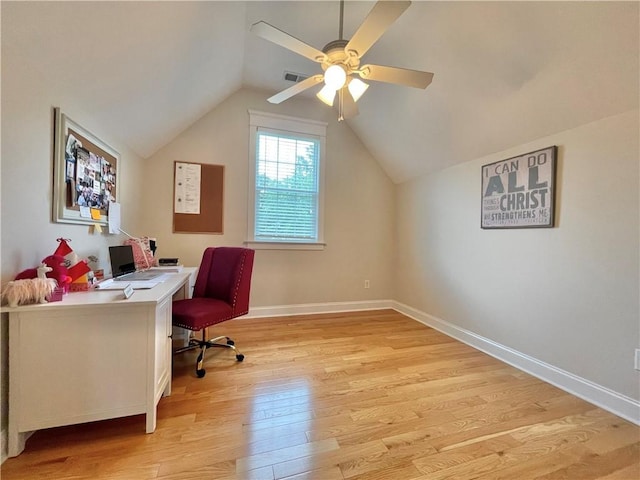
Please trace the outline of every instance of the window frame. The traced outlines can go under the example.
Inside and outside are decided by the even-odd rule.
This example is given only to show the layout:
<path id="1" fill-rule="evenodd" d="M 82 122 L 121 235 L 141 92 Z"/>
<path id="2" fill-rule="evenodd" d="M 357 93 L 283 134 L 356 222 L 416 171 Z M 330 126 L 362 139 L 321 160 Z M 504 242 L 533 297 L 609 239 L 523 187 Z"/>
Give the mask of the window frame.
<path id="1" fill-rule="evenodd" d="M 303 250 L 321 250 L 325 249 L 324 232 L 324 211 L 325 181 L 324 176 L 326 152 L 326 135 L 327 123 L 321 121 L 249 110 L 249 127 L 250 131 L 249 154 L 248 210 L 248 238 L 244 243 L 254 249 Z M 260 240 L 255 238 L 256 169 L 256 147 L 258 131 L 263 132 L 273 132 L 274 134 L 285 135 L 289 134 L 293 137 L 307 137 L 317 140 L 319 145 L 319 150 L 317 172 L 318 189 L 317 208 L 317 239 L 313 241 L 294 241 Z"/>

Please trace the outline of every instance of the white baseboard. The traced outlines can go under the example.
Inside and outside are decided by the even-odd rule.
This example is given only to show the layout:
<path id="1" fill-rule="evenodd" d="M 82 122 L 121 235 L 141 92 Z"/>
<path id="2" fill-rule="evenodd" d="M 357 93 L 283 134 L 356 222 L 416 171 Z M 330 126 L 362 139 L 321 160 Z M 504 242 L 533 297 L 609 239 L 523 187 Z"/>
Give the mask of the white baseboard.
<path id="1" fill-rule="evenodd" d="M 417 321 L 530 374 L 631 422 L 640 425 L 640 402 L 602 386 L 513 349 L 505 346 L 409 306 L 392 300 L 373 300 L 369 301 L 320 303 L 313 303 L 294 305 L 282 305 L 270 307 L 257 307 L 250 309 L 249 314 L 241 318 L 255 318 L 359 311 L 370 310 L 393 309 Z M 0 465 L 8 458 L 7 429 L 0 431 Z"/>
<path id="2" fill-rule="evenodd" d="M 248 315 L 242 318 L 255 318 L 330 313 L 386 309 L 393 309 L 407 316 L 517 368 L 627 420 L 640 426 L 640 402 L 636 400 L 506 346 L 396 301 L 390 300 L 374 300 L 372 301 L 340 302 L 259 307 L 251 308 Z"/>
<path id="3" fill-rule="evenodd" d="M 241 318 L 254 318 L 301 315 L 344 312 L 386 309 L 395 309 L 394 305 L 396 302 L 389 300 L 375 300 L 371 301 L 335 302 L 327 303 L 305 304 L 287 305 L 264 307 L 258 307 L 250 308 L 249 314 Z"/>
<path id="4" fill-rule="evenodd" d="M 255 318 L 360 311 L 386 309 L 393 309 L 407 316 L 530 374 L 629 421 L 640 426 L 640 402 L 585 379 L 493 341 L 401 303 L 390 300 L 375 300 L 371 301 L 341 302 L 310 304 L 286 305 L 267 307 L 258 307 L 250 309 L 249 314 L 243 318 Z M 4 462 L 8 455 L 7 431 L 3 429 L 0 433 L 0 463 Z"/>
<path id="5" fill-rule="evenodd" d="M 640 426 L 640 402 L 583 378 L 515 350 L 418 310 L 398 302 L 393 302 L 392 308 L 403 314 L 477 349 L 532 375 L 629 421 Z"/>

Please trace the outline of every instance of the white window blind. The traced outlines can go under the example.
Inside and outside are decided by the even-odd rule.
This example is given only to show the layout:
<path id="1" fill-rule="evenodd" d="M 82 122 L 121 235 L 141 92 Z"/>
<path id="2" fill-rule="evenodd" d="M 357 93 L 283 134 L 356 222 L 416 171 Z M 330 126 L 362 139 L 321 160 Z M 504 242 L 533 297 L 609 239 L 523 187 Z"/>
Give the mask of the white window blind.
<path id="1" fill-rule="evenodd" d="M 319 141 L 315 139 L 303 138 L 289 134 L 265 132 L 259 129 L 257 133 L 256 148 L 255 237 L 256 241 L 318 241 L 318 179 Z"/>
<path id="2" fill-rule="evenodd" d="M 316 249 L 323 248 L 323 168 L 326 131 L 326 123 L 322 122 L 255 111 L 250 111 L 251 140 L 250 161 L 250 183 L 248 243 L 257 248 L 293 248 Z"/>

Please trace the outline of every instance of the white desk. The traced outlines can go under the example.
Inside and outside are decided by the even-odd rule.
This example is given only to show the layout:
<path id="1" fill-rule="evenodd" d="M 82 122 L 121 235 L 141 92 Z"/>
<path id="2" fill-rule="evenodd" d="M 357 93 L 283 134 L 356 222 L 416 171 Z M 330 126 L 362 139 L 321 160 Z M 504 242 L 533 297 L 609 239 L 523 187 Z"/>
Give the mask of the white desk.
<path id="1" fill-rule="evenodd" d="M 146 413 L 146 433 L 152 433 L 156 426 L 156 407 L 161 397 L 171 393 L 171 312 L 172 298 L 189 298 L 196 268 L 186 268 L 180 273 L 169 274 L 164 282 L 149 290 L 136 290 L 131 298 L 125 300 L 122 291 L 113 290 L 70 293 L 60 302 L 1 309 L 9 314 L 9 413 L 8 453 L 11 458 L 23 452 L 29 433 L 39 429 Z"/>

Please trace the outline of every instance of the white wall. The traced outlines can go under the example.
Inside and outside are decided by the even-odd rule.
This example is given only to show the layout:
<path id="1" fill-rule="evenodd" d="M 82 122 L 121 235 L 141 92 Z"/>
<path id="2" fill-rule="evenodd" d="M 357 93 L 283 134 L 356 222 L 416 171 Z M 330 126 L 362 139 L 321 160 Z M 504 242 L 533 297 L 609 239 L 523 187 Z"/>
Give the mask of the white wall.
<path id="1" fill-rule="evenodd" d="M 395 189 L 393 184 L 346 124 L 338 124 L 335 111 L 313 100 L 293 98 L 276 107 L 266 102 L 267 92 L 244 89 L 236 93 L 193 125 L 147 161 L 144 182 L 154 187 L 154 194 L 144 198 L 147 214 L 138 233 L 158 237 L 159 256 L 179 257 L 181 262 L 188 265 L 198 265 L 203 251 L 207 246 L 233 245 L 240 246 L 247 238 L 247 212 L 249 149 L 249 109 L 328 121 L 326 162 L 325 239 L 327 245 L 324 251 L 257 250 L 252 285 L 251 307 L 393 298 L 392 259 L 394 236 Z M 224 235 L 172 233 L 173 161 L 196 162 L 225 165 L 224 210 Z M 371 288 L 366 291 L 363 287 L 365 279 L 369 279 Z"/>
<path id="2" fill-rule="evenodd" d="M 639 277 L 639 180 L 638 111 L 634 110 L 447 169 L 398 186 L 397 211 L 399 265 L 396 274 L 396 299 L 420 311 L 482 336 L 636 400 L 640 399 L 639 372 L 633 369 L 634 348 L 640 348 Z M 482 165 L 518 155 L 552 145 L 559 145 L 557 185 L 556 228 L 547 229 L 481 230 L 480 225 L 480 173 Z"/>
<path id="3" fill-rule="evenodd" d="M 82 258 L 92 254 L 98 256 L 103 267 L 108 267 L 107 245 L 121 241 L 122 237 L 90 234 L 88 226 L 58 224 L 51 221 L 53 170 L 53 108 L 57 106 L 73 120 L 117 150 L 121 154 L 119 186 L 119 201 L 128 206 L 123 211 L 124 225 L 134 224 L 141 211 L 136 187 L 142 174 L 142 160 L 120 143 L 94 121 L 92 112 L 86 110 L 81 100 L 43 75 L 21 58 L 19 52 L 3 45 L 2 56 L 2 179 L 2 281 L 12 279 L 20 270 L 36 266 L 44 256 L 51 254 L 57 246 L 56 238 L 64 237 L 72 240 L 71 246 Z"/>
<path id="4" fill-rule="evenodd" d="M 85 111 L 82 102 L 71 94 L 57 87 L 55 81 L 48 79 L 21 58 L 19 54 L 3 43 L 2 57 L 1 210 L 0 230 L 1 234 L 1 280 L 3 284 L 24 269 L 37 266 L 44 257 L 53 253 L 59 243 L 55 240 L 60 237 L 71 239 L 70 245 L 82 259 L 90 255 L 99 256 L 101 267 L 108 267 L 107 245 L 123 242 L 123 235 L 90 234 L 88 226 L 55 224 L 51 220 L 53 149 L 53 107 L 58 106 L 75 121 L 118 150 L 122 157 L 120 184 L 121 201 L 128 206 L 123 213 L 125 224 L 134 224 L 141 210 L 134 187 L 142 174 L 142 160 L 130 152 L 98 124 L 93 122 L 91 112 Z M 0 405 L 2 411 L 0 427 L 4 433 L 7 426 L 7 318 L 3 314 L 0 335 L 1 360 Z"/>

